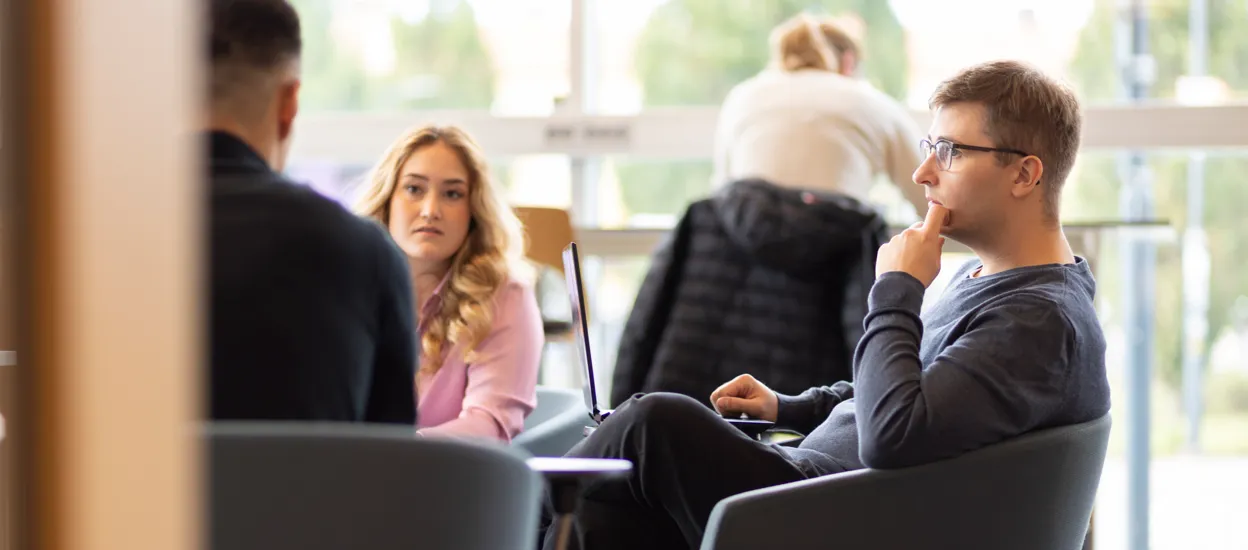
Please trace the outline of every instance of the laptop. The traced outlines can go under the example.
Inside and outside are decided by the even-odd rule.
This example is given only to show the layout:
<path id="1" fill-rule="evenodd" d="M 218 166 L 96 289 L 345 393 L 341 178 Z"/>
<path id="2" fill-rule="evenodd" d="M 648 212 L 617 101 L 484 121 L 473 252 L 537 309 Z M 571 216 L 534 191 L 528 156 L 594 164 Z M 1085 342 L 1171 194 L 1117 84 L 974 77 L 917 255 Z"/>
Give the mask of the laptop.
<path id="1" fill-rule="evenodd" d="M 583 397 L 591 419 L 598 425 L 611 415 L 611 410 L 601 410 L 598 406 L 596 383 L 593 369 L 587 321 L 584 313 L 587 309 L 580 266 L 580 259 L 576 243 L 572 242 L 564 249 L 562 257 L 570 300 L 575 345 L 581 364 L 584 378 L 583 389 Z M 737 428 L 748 436 L 758 439 L 763 432 L 775 426 L 773 422 L 757 419 L 724 417 L 725 421 Z"/>

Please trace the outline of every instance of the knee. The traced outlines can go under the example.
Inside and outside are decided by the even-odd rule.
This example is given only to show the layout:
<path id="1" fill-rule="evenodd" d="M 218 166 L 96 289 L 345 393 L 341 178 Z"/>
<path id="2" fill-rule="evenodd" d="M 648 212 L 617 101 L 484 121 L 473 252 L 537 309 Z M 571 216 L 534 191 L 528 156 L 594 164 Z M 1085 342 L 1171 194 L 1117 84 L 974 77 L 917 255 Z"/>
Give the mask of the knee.
<path id="1" fill-rule="evenodd" d="M 629 400 L 629 407 L 638 410 L 634 414 L 654 415 L 675 414 L 683 414 L 676 411 L 705 408 L 693 398 L 682 394 L 665 392 L 655 392 L 657 393 L 638 394 Z"/>
<path id="2" fill-rule="evenodd" d="M 627 420 L 628 424 L 655 429 L 680 429 L 703 421 L 706 417 L 715 415 L 709 409 L 690 397 L 674 393 L 651 393 L 632 397 L 613 414 L 620 421 Z"/>
<path id="3" fill-rule="evenodd" d="M 693 435 L 705 429 L 708 424 L 719 421 L 716 414 L 693 399 L 683 395 L 671 393 L 653 393 L 649 394 L 638 394 L 616 407 L 609 417 L 587 438 L 571 449 L 565 456 L 583 458 L 617 458 L 638 459 L 636 449 L 649 446 L 650 442 L 658 441 L 673 444 L 699 439 Z"/>

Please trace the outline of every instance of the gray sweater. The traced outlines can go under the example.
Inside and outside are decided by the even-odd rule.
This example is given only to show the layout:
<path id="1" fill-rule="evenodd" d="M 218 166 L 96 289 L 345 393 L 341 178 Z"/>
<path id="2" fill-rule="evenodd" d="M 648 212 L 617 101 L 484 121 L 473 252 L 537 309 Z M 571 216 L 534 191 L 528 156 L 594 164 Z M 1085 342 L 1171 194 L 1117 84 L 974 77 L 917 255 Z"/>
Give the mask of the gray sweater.
<path id="1" fill-rule="evenodd" d="M 797 396 L 780 396 L 778 425 L 809 434 L 798 448 L 784 449 L 813 475 L 864 468 L 901 468 L 956 456 L 1033 430 L 1088 421 L 1106 414 L 1111 399 L 1105 368 L 1105 342 L 1093 304 L 1095 281 L 1086 261 L 1079 257 L 1075 264 L 1025 267 L 974 279 L 968 275 L 981 264 L 973 261 L 961 268 L 944 294 L 920 316 L 924 287 L 915 277 L 898 272 L 882 275 L 871 290 L 864 335 L 855 352 L 854 384 L 840 382 L 830 387 L 812 388 Z"/>

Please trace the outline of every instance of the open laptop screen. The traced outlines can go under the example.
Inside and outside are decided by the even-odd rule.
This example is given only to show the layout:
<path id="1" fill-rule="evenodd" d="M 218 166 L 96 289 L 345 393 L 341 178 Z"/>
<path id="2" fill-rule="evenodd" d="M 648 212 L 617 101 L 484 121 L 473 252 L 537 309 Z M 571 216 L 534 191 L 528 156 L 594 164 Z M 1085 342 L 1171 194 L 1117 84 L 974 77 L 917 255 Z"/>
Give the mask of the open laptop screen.
<path id="1" fill-rule="evenodd" d="M 576 243 L 572 242 L 564 249 L 562 256 L 570 301 L 575 347 L 581 362 L 582 373 L 585 378 L 583 385 L 584 400 L 587 408 L 595 418 L 599 415 L 596 396 L 596 382 L 593 371 L 587 322 L 585 315 L 585 295 L 582 282 L 579 257 Z"/>

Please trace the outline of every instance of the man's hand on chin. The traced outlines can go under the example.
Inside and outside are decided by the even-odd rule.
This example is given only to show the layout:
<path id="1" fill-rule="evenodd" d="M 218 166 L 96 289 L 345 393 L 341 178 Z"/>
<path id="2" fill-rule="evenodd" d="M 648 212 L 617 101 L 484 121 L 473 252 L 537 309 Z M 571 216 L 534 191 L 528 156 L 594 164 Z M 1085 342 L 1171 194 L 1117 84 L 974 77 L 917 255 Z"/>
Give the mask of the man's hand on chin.
<path id="1" fill-rule="evenodd" d="M 931 203 L 924 221 L 915 224 L 897 235 L 881 247 L 878 253 L 876 270 L 877 278 L 888 272 L 902 272 L 910 274 L 921 282 L 925 288 L 930 286 L 939 273 L 941 265 L 940 261 L 944 238 L 939 234 L 947 219 L 948 211 L 943 205 Z"/>

